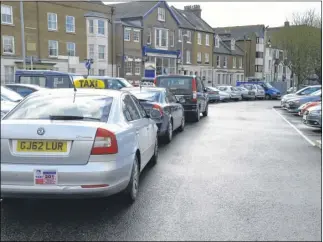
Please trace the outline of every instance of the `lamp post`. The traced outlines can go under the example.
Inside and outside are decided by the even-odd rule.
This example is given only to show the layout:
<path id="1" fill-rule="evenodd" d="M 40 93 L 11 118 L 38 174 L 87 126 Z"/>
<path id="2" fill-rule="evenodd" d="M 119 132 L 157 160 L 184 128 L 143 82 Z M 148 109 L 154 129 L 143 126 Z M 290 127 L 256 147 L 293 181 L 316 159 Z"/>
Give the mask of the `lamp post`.
<path id="1" fill-rule="evenodd" d="M 182 51 L 181 57 L 181 61 L 182 71 L 184 69 L 183 65 L 184 61 L 184 37 L 188 37 L 188 35 L 187 34 L 183 34 L 181 35 L 182 49 L 181 47 Z"/>

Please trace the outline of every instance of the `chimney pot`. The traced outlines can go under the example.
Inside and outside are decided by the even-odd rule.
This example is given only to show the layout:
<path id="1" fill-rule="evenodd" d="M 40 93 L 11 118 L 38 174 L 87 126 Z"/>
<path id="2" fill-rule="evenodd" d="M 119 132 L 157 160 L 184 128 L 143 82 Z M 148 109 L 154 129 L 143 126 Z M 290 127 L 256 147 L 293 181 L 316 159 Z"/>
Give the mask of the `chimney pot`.
<path id="1" fill-rule="evenodd" d="M 289 27 L 289 21 L 285 21 L 284 24 L 285 27 Z"/>

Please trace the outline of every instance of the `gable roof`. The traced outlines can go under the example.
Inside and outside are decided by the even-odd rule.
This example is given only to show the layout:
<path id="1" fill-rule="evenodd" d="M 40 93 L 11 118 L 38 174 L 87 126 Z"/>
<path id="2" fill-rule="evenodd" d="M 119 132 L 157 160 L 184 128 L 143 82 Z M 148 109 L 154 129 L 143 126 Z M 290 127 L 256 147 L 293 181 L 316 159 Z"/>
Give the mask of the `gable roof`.
<path id="1" fill-rule="evenodd" d="M 229 40 L 222 40 L 220 37 L 219 42 L 219 48 L 215 47 L 214 48 L 213 53 L 223 54 L 228 55 L 235 55 L 242 56 L 244 55 L 243 51 L 239 46 L 235 44 L 235 50 L 231 50 L 231 39 Z"/>
<path id="2" fill-rule="evenodd" d="M 177 17 L 173 11 L 169 6 L 166 1 L 132 1 L 130 2 L 108 5 L 115 8 L 115 19 L 120 20 L 120 19 L 139 18 L 144 18 L 154 11 L 157 8 L 162 4 L 164 4 L 165 8 L 169 10 L 171 15 L 177 23 L 178 25 L 179 23 Z"/>
<path id="3" fill-rule="evenodd" d="M 264 32 L 265 26 L 263 25 L 249 25 L 245 26 L 238 26 L 228 27 L 214 28 L 215 35 L 216 34 L 220 35 L 223 34 L 231 34 L 229 35 L 237 40 L 239 40 L 243 39 L 244 35 L 246 35 L 255 34 L 257 37 L 264 38 Z"/>
<path id="4" fill-rule="evenodd" d="M 187 29 L 190 29 L 195 30 L 195 27 L 185 18 L 183 14 L 184 10 L 177 9 L 173 6 L 171 7 L 174 13 L 177 17 L 179 21 L 179 27 Z"/>

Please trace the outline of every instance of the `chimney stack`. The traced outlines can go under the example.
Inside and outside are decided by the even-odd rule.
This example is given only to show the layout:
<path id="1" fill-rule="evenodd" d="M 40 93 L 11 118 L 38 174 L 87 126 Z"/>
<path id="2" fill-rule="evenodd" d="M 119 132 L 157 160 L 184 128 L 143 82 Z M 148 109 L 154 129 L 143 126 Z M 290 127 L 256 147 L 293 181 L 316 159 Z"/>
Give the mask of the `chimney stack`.
<path id="1" fill-rule="evenodd" d="M 290 25 L 289 26 L 289 21 L 285 21 L 284 23 L 284 27 L 289 27 Z"/>
<path id="2" fill-rule="evenodd" d="M 201 9 L 200 5 L 187 5 L 189 6 L 184 6 L 184 10 L 187 11 L 194 13 L 197 17 L 201 18 L 201 13 L 202 9 Z"/>

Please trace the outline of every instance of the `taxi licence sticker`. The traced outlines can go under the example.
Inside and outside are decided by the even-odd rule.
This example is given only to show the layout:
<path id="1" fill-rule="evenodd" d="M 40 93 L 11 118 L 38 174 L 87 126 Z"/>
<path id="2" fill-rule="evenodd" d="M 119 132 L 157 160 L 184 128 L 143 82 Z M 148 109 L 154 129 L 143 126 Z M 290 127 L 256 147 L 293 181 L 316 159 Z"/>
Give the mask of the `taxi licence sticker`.
<path id="1" fill-rule="evenodd" d="M 90 88 L 105 89 L 105 85 L 104 81 L 96 79 L 79 79 L 74 81 L 74 86 L 77 88 Z"/>

